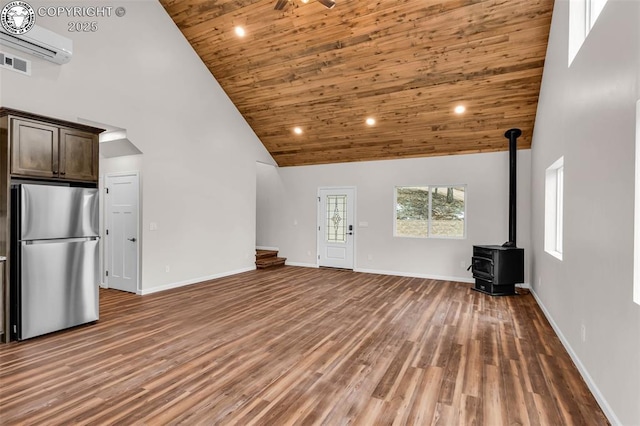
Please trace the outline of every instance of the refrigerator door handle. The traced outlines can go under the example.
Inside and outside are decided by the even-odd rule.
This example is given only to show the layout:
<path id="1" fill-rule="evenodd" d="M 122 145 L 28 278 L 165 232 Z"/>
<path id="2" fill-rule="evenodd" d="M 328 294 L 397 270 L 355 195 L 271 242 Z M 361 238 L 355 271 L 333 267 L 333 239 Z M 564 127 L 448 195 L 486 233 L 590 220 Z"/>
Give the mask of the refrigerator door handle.
<path id="1" fill-rule="evenodd" d="M 39 244 L 63 243 L 83 242 L 92 241 L 96 241 L 100 239 L 100 236 L 93 236 L 89 237 L 67 238 L 50 239 L 32 240 L 20 240 L 21 243 L 26 245 Z"/>

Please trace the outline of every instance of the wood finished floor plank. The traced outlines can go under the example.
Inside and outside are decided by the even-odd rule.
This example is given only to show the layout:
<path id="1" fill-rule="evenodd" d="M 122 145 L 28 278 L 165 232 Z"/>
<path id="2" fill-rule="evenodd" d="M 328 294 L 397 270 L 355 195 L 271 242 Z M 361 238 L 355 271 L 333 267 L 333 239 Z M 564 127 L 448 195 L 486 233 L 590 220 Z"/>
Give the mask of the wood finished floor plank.
<path id="1" fill-rule="evenodd" d="M 462 394 L 478 398 L 481 396 L 482 374 L 482 367 L 481 344 L 480 340 L 469 340 L 465 346 L 466 348 L 466 352 L 464 370 L 464 376 L 463 376 L 460 390 Z"/>
<path id="2" fill-rule="evenodd" d="M 483 425 L 482 416 L 482 406 L 480 398 L 474 396 L 463 394 L 462 397 L 462 402 L 459 409 L 460 415 L 460 424 L 467 426 L 479 426 Z"/>
<path id="3" fill-rule="evenodd" d="M 435 416 L 438 398 L 444 375 L 443 369 L 439 367 L 428 367 L 424 370 L 420 369 L 421 373 L 420 381 L 417 386 L 415 399 L 407 418 L 407 424 L 431 424 Z"/>
<path id="4" fill-rule="evenodd" d="M 437 353 L 436 350 L 440 344 L 441 335 L 444 331 L 444 327 L 439 325 L 429 325 L 420 342 L 424 342 L 420 346 L 414 365 L 416 367 L 425 369 L 434 364 L 433 363 L 434 357 Z"/>
<path id="5" fill-rule="evenodd" d="M 355 425 L 360 426 L 368 426 L 373 424 L 380 423 L 381 412 L 384 406 L 385 401 L 377 398 L 370 398 L 367 402 L 363 410 L 359 413 L 354 422 Z"/>
<path id="6" fill-rule="evenodd" d="M 508 424 L 531 425 L 528 414 L 526 402 L 519 378 L 519 372 L 517 366 L 517 362 L 507 358 L 501 364 L 502 381 L 505 389 L 505 401 Z"/>
<path id="7" fill-rule="evenodd" d="M 607 421 L 532 296 L 492 297 L 473 291 L 469 284 L 326 269 L 286 267 L 254 271 L 141 297 L 113 290 L 101 290 L 100 319 L 97 323 L 28 340 L 0 346 L 0 417 L 2 425 L 33 424 L 253 424 L 257 425 L 376 424 L 421 425 L 566 424 L 607 425 Z"/>
<path id="8" fill-rule="evenodd" d="M 432 286 L 435 290 L 422 293 L 418 293 L 418 296 L 421 301 L 421 306 L 427 305 L 419 311 L 421 315 L 412 326 L 412 331 L 408 338 L 409 340 L 416 341 L 422 338 L 425 331 L 429 329 L 429 327 L 433 326 L 433 318 L 437 309 L 442 306 L 442 301 L 445 294 L 443 286 Z"/>
<path id="9" fill-rule="evenodd" d="M 373 393 L 373 397 L 381 399 L 386 399 L 395 385 L 402 370 L 406 368 L 406 363 L 409 358 L 410 353 L 414 350 L 414 344 L 409 341 L 405 341 L 397 355 L 390 363 L 384 375 L 380 380 Z"/>
<path id="10" fill-rule="evenodd" d="M 464 373 L 464 363 L 462 359 L 463 346 L 454 343 L 450 349 L 448 361 L 444 369 L 444 377 L 437 402 L 447 405 L 452 405 L 456 394 L 456 388 L 462 385 L 462 380 L 458 380 L 458 376 Z"/>
<path id="11" fill-rule="evenodd" d="M 558 364 L 555 358 L 541 353 L 540 357 L 545 375 L 548 379 L 549 386 L 552 388 L 552 396 L 558 393 L 565 394 L 571 394 L 575 391 L 579 391 L 580 386 L 576 386 L 572 379 L 567 380 L 562 369 Z M 583 412 L 586 411 L 592 411 L 588 409 L 583 411 L 582 407 L 572 398 L 565 398 L 567 399 L 556 400 L 559 414 L 563 423 L 567 425 L 579 425 L 592 420 L 585 418 L 585 414 L 590 418 L 593 414 Z"/>
<path id="12" fill-rule="evenodd" d="M 484 385 L 482 398 L 483 404 L 483 418 L 487 425 L 501 425 L 508 424 L 506 421 L 506 408 L 504 391 L 501 387 L 502 382 L 501 380 L 499 368 L 492 364 L 485 364 L 483 380 Z"/>

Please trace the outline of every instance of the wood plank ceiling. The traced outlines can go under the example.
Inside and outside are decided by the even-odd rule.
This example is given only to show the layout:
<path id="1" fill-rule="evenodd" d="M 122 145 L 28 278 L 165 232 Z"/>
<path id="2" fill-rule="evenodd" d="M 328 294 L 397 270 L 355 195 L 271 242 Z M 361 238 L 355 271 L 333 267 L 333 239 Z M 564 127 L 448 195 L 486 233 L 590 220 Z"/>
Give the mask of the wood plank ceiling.
<path id="1" fill-rule="evenodd" d="M 336 0 L 336 6 L 329 10 L 317 1 L 290 0 L 282 11 L 273 10 L 277 0 L 159 0 L 166 10 L 280 166 L 287 166 L 500 151 L 509 148 L 503 132 L 516 126 L 524 130 L 518 148 L 530 147 L 554 0 Z M 244 37 L 237 36 L 233 30 L 241 25 L 247 33 Z M 456 114 L 453 108 L 460 104 L 466 107 L 466 113 Z M 364 122 L 370 116 L 377 121 L 370 127 Z M 302 130 L 301 134 L 293 133 L 296 126 Z"/>

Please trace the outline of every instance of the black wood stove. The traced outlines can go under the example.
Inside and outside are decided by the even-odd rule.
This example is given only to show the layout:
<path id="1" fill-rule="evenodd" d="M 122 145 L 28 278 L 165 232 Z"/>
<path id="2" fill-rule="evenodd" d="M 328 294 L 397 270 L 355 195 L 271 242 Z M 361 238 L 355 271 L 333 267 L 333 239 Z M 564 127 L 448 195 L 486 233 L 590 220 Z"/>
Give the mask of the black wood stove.
<path id="1" fill-rule="evenodd" d="M 510 163 L 509 178 L 509 241 L 500 246 L 496 245 L 481 245 L 473 246 L 473 252 L 471 268 L 475 282 L 474 290 L 493 295 L 516 295 L 515 284 L 524 283 L 524 249 L 516 247 L 516 175 L 517 139 L 522 133 L 520 129 L 509 129 L 504 136 L 509 139 L 509 155 Z"/>

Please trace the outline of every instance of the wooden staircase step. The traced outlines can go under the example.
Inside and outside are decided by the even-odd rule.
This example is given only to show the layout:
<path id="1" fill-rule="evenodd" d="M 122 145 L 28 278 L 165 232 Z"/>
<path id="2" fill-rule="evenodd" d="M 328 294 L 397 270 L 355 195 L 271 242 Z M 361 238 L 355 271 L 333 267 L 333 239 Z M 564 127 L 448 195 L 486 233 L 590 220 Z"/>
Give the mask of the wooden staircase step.
<path id="1" fill-rule="evenodd" d="M 268 258 L 277 257 L 278 253 L 278 251 L 272 250 L 256 250 L 256 260 Z"/>
<path id="2" fill-rule="evenodd" d="M 256 264 L 257 269 L 263 269 L 285 265 L 286 259 L 287 258 L 277 257 L 267 257 L 269 258 L 264 258 L 256 260 L 255 264 Z"/>
<path id="3" fill-rule="evenodd" d="M 256 260 L 255 264 L 257 269 L 264 269 L 274 267 L 282 266 L 286 263 L 286 258 L 278 257 L 278 250 L 256 250 Z"/>

